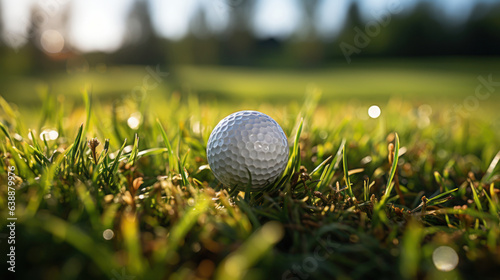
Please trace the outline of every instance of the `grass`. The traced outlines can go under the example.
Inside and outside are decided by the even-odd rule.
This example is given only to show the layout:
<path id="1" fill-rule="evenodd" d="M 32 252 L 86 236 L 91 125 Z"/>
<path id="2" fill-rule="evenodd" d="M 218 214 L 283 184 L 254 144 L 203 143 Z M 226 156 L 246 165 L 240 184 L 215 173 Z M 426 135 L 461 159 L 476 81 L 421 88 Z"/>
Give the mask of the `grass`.
<path id="1" fill-rule="evenodd" d="M 500 204 L 498 195 L 500 184 L 500 123 L 495 118 L 494 99 L 466 118 L 434 103 L 409 102 L 395 96 L 377 104 L 383 109 L 381 118 L 371 120 L 366 116 L 367 104 L 321 98 L 321 88 L 309 87 L 303 105 L 293 101 L 272 105 L 268 103 L 223 102 L 201 98 L 193 93 L 138 96 L 128 95 L 112 103 L 103 102 L 85 90 L 80 101 L 63 101 L 50 91 L 44 92 L 41 116 L 34 121 L 20 114 L 12 103 L 1 100 L 0 177 L 6 183 L 8 166 L 15 166 L 17 235 L 16 251 L 18 274 L 24 278 L 59 279 L 360 279 L 370 278 L 391 279 L 467 279 L 477 275 L 479 269 L 483 275 L 496 275 L 500 260 Z M 255 109 L 270 115 L 281 124 L 291 143 L 289 162 L 281 178 L 260 192 L 244 193 L 232 188 L 225 189 L 216 181 L 207 164 L 205 148 L 211 131 L 223 116 L 240 109 Z M 459 265 L 449 272 L 437 269 L 433 255 L 440 246 L 450 246 L 458 255 Z M 1 187 L 0 208 L 2 228 L 7 220 L 7 188 Z M 57 139 L 39 138 L 40 133 L 46 129 L 58 131 Z M 130 118 L 137 120 L 139 125 L 130 125 Z"/>
<path id="2" fill-rule="evenodd" d="M 485 59 L 453 59 L 445 58 L 422 59 L 358 61 L 348 65 L 342 61 L 329 68 L 319 69 L 260 69 L 240 67 L 188 66 L 182 66 L 172 69 L 173 73 L 179 80 L 189 84 L 192 89 L 207 95 L 222 96 L 226 98 L 244 98 L 248 96 L 262 98 L 273 98 L 273 101 L 286 100 L 293 98 L 301 99 L 303 95 L 303 89 L 312 83 L 323 89 L 323 98 L 332 100 L 347 99 L 353 96 L 374 100 L 385 100 L 394 95 L 403 96 L 411 100 L 422 100 L 429 101 L 437 98 L 446 99 L 468 96 L 474 91 L 478 83 L 477 76 L 492 74 L 495 78 L 500 75 L 497 58 Z"/>

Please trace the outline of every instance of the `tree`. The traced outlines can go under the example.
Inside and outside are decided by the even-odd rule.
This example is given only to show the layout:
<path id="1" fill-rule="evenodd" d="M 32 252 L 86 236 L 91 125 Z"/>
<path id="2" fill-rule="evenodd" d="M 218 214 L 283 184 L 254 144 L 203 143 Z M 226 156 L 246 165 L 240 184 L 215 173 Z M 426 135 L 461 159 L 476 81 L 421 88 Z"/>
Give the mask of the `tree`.
<path id="1" fill-rule="evenodd" d="M 163 43 L 155 34 L 153 26 L 149 15 L 148 6 L 148 2 L 143 0 L 135 0 L 128 16 L 126 24 L 128 33 L 126 34 L 123 47 L 114 55 L 112 61 L 119 63 L 144 64 L 151 65 L 155 65 L 165 60 L 164 58 Z"/>

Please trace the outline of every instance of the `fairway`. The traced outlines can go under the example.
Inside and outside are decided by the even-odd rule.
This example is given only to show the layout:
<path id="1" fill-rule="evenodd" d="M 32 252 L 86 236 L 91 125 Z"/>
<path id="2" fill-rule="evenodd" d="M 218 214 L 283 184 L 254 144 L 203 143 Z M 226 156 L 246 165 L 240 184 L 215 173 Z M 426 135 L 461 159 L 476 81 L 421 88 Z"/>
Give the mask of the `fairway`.
<path id="1" fill-rule="evenodd" d="M 175 68 L 173 72 L 183 84 L 190 87 L 193 91 L 208 94 L 219 94 L 229 98 L 262 98 L 276 101 L 302 98 L 306 87 L 312 83 L 322 89 L 324 93 L 323 97 L 328 100 L 345 99 L 383 100 L 391 96 L 395 96 L 412 100 L 431 101 L 438 99 L 448 99 L 463 98 L 473 94 L 478 84 L 477 76 L 482 75 L 492 75 L 496 77 L 500 76 L 500 62 L 497 58 L 489 59 L 472 59 L 453 60 L 442 58 L 435 60 L 383 60 L 365 61 L 349 65 L 343 61 L 339 61 L 338 66 L 329 67 L 324 69 L 284 70 L 258 69 L 235 67 L 219 67 L 185 66 Z"/>
<path id="2" fill-rule="evenodd" d="M 354 99 L 370 101 L 386 100 L 390 97 L 397 97 L 417 101 L 459 100 L 474 94 L 479 83 L 478 76 L 500 77 L 500 60 L 496 58 L 471 58 L 451 59 L 442 58 L 434 60 L 410 59 L 402 60 L 364 60 L 350 65 L 340 60 L 339 65 L 317 69 L 290 70 L 282 69 L 260 69 L 239 67 L 203 66 L 176 66 L 169 69 L 158 69 L 164 76 L 159 82 L 145 90 L 150 94 L 158 94 L 159 99 L 173 89 L 184 89 L 203 97 L 222 97 L 234 100 L 243 99 L 259 99 L 282 103 L 302 100 L 308 86 L 313 85 L 322 89 L 324 99 L 329 101 Z M 21 105 L 34 100 L 26 98 L 37 94 L 37 88 L 50 87 L 50 94 L 67 96 L 71 99 L 78 98 L 82 87 L 92 84 L 93 94 L 98 98 L 108 99 L 124 94 L 141 93 L 137 88 L 143 86 L 144 80 L 156 66 L 131 66 L 119 68 L 111 67 L 101 70 L 92 69 L 88 71 L 69 75 L 65 73 L 47 75 L 44 80 L 33 78 L 2 78 L 2 95 L 8 99 Z M 491 98 L 498 102 L 498 94 L 492 94 Z"/>

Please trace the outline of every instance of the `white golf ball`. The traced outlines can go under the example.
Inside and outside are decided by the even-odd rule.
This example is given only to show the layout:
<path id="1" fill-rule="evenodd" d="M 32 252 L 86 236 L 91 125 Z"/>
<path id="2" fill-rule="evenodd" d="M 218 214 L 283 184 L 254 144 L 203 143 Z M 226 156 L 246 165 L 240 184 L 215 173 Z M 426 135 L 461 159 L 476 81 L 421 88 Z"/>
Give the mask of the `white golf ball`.
<path id="1" fill-rule="evenodd" d="M 277 122 L 270 117 L 262 113 L 255 111 L 239 111 L 228 116 L 218 123 L 210 135 L 207 146 L 207 156 L 209 165 L 213 173 L 218 180 L 225 185 L 233 187 L 237 186 L 241 189 L 245 189 L 249 182 L 251 175 L 251 183 L 252 190 L 257 190 L 275 181 L 283 172 L 287 164 L 289 151 L 287 137 Z"/>

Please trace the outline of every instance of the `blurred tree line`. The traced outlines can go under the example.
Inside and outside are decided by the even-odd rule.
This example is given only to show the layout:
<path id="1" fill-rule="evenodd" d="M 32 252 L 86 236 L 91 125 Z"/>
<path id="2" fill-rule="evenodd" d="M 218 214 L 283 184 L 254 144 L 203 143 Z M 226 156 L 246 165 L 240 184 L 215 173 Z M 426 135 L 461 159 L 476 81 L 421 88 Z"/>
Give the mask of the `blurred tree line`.
<path id="1" fill-rule="evenodd" d="M 231 10 L 231 17 L 229 26 L 225 32 L 218 34 L 208 31 L 205 11 L 200 8 L 190 24 L 190 33 L 181 40 L 174 41 L 158 37 L 154 31 L 145 1 L 136 1 L 128 20 L 130 25 L 126 30 L 135 30 L 125 42 L 122 48 L 113 54 L 95 53 L 81 54 L 73 50 L 67 50 L 63 53 L 54 55 L 45 54 L 37 47 L 39 38 L 35 25 L 30 31 L 29 44 L 16 51 L 0 44 L 0 71 L 32 73 L 67 68 L 68 59 L 74 59 L 83 56 L 88 64 L 94 65 L 98 63 L 113 64 L 194 64 L 239 65 L 255 67 L 321 67 L 349 63 L 345 56 L 346 52 L 350 52 L 351 57 L 403 57 L 465 55 L 470 56 L 488 56 L 500 54 L 500 3 L 487 8 L 478 3 L 469 19 L 464 25 L 457 27 L 445 24 L 436 17 L 430 4 L 421 1 L 411 12 L 390 14 L 390 18 L 380 22 L 377 27 L 362 20 L 357 2 L 352 2 L 349 9 L 347 22 L 339 35 L 334 38 L 323 38 L 316 30 L 313 25 L 314 8 L 318 1 L 301 0 L 305 20 L 301 26 L 301 35 L 295 35 L 285 40 L 273 38 L 260 39 L 255 37 L 251 27 L 250 16 L 254 2 L 250 1 L 239 1 L 238 5 L 228 6 Z"/>

